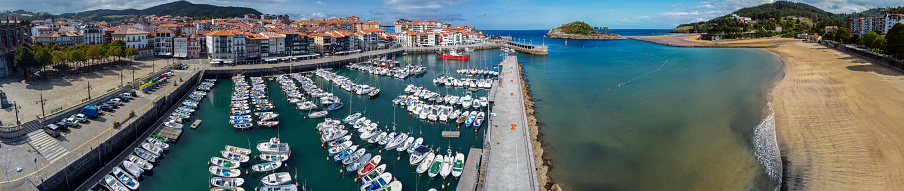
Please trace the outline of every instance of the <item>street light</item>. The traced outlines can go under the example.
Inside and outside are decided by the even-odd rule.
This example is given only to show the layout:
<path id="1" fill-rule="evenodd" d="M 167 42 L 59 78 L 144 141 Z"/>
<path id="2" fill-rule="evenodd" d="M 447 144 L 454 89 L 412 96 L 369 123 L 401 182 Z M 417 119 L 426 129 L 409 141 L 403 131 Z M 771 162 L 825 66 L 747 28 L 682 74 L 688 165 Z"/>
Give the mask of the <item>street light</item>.
<path id="1" fill-rule="evenodd" d="M 87 85 L 84 89 L 88 90 L 87 91 L 88 97 L 88 99 L 92 99 L 91 98 L 90 90 L 92 89 L 90 85 L 90 81 L 87 81 Z"/>
<path id="2" fill-rule="evenodd" d="M 16 113 L 16 119 L 17 125 L 21 124 L 18 114 L 19 114 L 19 110 L 21 107 L 16 103 L 18 102 L 13 102 L 15 111 Z"/>
<path id="3" fill-rule="evenodd" d="M 40 100 L 35 102 L 37 103 L 35 104 L 40 104 L 42 109 L 42 117 L 47 115 L 45 113 L 44 107 L 46 104 L 45 102 L 48 100 L 44 99 L 43 98 L 43 94 L 40 94 Z"/>

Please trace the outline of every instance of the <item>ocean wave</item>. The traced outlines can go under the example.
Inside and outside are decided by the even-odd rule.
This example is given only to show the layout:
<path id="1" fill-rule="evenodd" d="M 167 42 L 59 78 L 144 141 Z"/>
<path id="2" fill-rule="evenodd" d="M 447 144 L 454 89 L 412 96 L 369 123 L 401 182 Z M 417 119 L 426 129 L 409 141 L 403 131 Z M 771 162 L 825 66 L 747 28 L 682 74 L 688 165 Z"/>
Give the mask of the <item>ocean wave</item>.
<path id="1" fill-rule="evenodd" d="M 761 164 L 768 176 L 778 183 L 775 190 L 779 190 L 782 180 L 782 174 L 783 170 L 780 152 L 778 146 L 775 131 L 775 120 L 774 118 L 775 114 L 769 109 L 770 115 L 764 118 L 762 122 L 755 128 L 753 141 L 755 149 L 755 155 L 757 159 Z"/>

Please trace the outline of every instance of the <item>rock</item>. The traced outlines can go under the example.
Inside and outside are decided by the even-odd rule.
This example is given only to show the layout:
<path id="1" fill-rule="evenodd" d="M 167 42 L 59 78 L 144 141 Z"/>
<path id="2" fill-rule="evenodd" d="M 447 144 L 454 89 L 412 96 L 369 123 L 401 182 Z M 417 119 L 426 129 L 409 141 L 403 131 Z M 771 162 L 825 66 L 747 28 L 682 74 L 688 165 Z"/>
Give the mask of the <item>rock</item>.
<path id="1" fill-rule="evenodd" d="M 562 191 L 562 188 L 557 184 L 553 184 L 553 185 L 550 190 L 551 191 Z"/>

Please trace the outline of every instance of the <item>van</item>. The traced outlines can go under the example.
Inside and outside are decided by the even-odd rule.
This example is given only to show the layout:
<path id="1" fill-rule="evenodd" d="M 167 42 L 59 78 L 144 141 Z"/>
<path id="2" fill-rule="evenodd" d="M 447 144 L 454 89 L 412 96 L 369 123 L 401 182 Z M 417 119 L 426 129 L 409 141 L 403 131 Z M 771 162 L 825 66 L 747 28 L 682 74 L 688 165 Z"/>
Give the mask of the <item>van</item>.
<path id="1" fill-rule="evenodd" d="M 46 133 L 52 137 L 56 137 L 60 135 L 60 133 L 62 130 L 63 129 L 54 124 L 48 124 L 43 128 Z"/>

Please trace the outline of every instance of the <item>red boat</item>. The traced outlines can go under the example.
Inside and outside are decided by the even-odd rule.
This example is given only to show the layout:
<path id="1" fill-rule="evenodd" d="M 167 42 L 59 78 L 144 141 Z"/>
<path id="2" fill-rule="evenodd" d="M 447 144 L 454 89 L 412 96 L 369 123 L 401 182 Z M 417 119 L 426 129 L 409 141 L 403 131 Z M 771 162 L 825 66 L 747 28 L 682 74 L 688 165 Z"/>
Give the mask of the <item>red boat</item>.
<path id="1" fill-rule="evenodd" d="M 469 58 L 469 54 L 462 55 L 462 54 L 456 51 L 452 50 L 449 51 L 451 52 L 436 51 L 440 56 L 441 58 L 450 59 L 459 59 L 466 60 Z"/>

